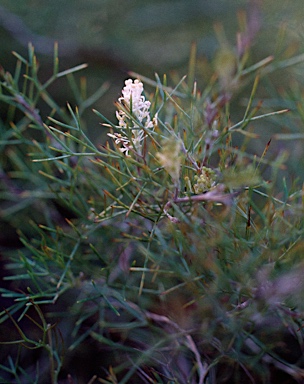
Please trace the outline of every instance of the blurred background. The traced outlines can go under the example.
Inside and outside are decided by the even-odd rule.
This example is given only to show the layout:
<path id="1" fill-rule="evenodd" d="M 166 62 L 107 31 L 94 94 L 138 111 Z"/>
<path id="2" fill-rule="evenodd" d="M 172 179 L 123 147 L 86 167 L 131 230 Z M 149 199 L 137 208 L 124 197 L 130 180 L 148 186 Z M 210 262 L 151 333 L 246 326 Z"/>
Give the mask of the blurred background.
<path id="1" fill-rule="evenodd" d="M 60 71 L 87 62 L 88 68 L 77 73 L 78 78 L 84 75 L 87 79 L 88 94 L 94 92 L 105 82 L 109 82 L 109 88 L 105 95 L 93 106 L 111 120 L 115 121 L 115 110 L 114 103 L 120 95 L 124 80 L 129 77 L 128 72 L 133 71 L 153 79 L 156 72 L 161 76 L 165 73 L 172 77 L 180 78 L 187 73 L 191 44 L 196 42 L 198 62 L 196 76 L 200 90 L 208 82 L 216 65 L 215 58 L 223 38 L 235 53 L 237 44 L 237 32 L 243 28 L 248 30 L 243 37 L 243 45 L 250 44 L 249 66 L 271 55 L 275 56 L 275 63 L 303 53 L 304 21 L 303 0 L 155 0 L 151 1 L 139 0 L 52 0 L 0 0 L 0 65 L 9 71 L 14 71 L 16 59 L 11 52 L 15 51 L 27 58 L 27 48 L 29 41 L 33 44 L 39 61 L 41 79 L 47 79 L 51 76 L 53 68 L 53 50 L 55 40 L 59 45 Z M 292 92 L 301 92 L 303 80 L 303 63 L 284 69 L 284 77 L 276 69 L 259 87 L 257 95 L 265 100 L 263 105 L 274 110 L 285 108 L 296 109 L 295 104 L 286 101 L 286 93 L 279 96 L 282 89 L 294 88 Z M 53 84 L 49 90 L 59 105 L 65 106 L 68 100 L 72 105 L 76 104 L 69 86 L 61 79 Z M 98 140 L 104 131 L 100 126 L 100 119 L 88 110 L 85 121 L 93 138 Z M 252 81 L 247 89 L 243 87 L 238 104 L 233 105 L 235 121 L 243 116 L 247 101 L 242 99 L 242 94 L 248 98 L 251 90 Z M 49 115 L 49 110 L 41 106 L 42 117 Z M 256 128 L 265 134 L 265 127 L 257 122 Z M 287 123 L 282 116 L 282 130 Z M 272 132 L 270 120 L 266 129 Z M 221 25 L 225 36 L 221 35 L 219 25 Z M 269 140 L 270 134 L 264 140 Z"/>
<path id="2" fill-rule="evenodd" d="M 114 112 L 113 104 L 119 95 L 125 78 L 130 70 L 152 78 L 156 72 L 160 75 L 177 71 L 180 77 L 186 74 L 191 44 L 195 42 L 197 46 L 198 57 L 204 62 L 212 62 L 219 45 L 218 37 L 214 26 L 220 23 L 231 46 L 236 46 L 236 34 L 240 29 L 240 13 L 245 12 L 252 36 L 248 36 L 252 49 L 252 63 L 273 54 L 279 56 L 288 49 L 289 54 L 301 50 L 304 29 L 303 24 L 304 9 L 302 0 L 126 0 L 51 0 L 1 0 L 0 11 L 0 63 L 7 71 L 13 71 L 15 59 L 10 52 L 15 51 L 26 57 L 28 43 L 33 42 L 41 67 L 41 77 L 48 78 L 52 72 L 52 61 L 54 42 L 59 42 L 60 71 L 82 63 L 88 63 L 89 67 L 80 74 L 87 77 L 89 91 L 94 91 L 106 81 L 110 83 L 110 89 L 95 108 L 99 109 L 109 118 L 113 118 Z M 65 104 L 67 100 L 72 101 L 67 87 L 63 87 L 61 81 L 58 89 L 55 84 L 52 90 L 59 104 Z M 202 84 L 210 74 L 207 70 L 198 74 Z M 97 118 L 90 123 L 98 124 Z M 280 39 L 280 32 L 285 36 Z"/>

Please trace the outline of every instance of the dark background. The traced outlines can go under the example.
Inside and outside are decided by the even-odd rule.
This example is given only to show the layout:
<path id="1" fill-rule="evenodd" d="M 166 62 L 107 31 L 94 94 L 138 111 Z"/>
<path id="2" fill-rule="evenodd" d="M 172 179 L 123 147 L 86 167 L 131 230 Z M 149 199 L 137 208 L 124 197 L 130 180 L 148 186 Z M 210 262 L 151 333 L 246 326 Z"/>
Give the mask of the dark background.
<path id="1" fill-rule="evenodd" d="M 119 94 L 128 71 L 132 70 L 148 77 L 154 77 L 155 71 L 159 74 L 177 72 L 180 77 L 187 73 L 188 58 L 192 41 L 197 44 L 198 57 L 211 63 L 219 45 L 214 28 L 215 23 L 222 23 L 229 44 L 234 47 L 236 40 L 236 34 L 240 28 L 238 17 L 240 11 L 247 11 L 247 19 L 256 24 L 257 32 L 252 42 L 252 63 L 273 54 L 277 57 L 286 55 L 285 50 L 301 52 L 303 36 L 303 24 L 304 8 L 301 0 L 264 0 L 156 0 L 152 1 L 138 0 L 89 0 L 85 1 L 41 0 L 1 0 L 0 11 L 0 63 L 7 70 L 13 70 L 15 59 L 11 54 L 12 50 L 26 56 L 28 41 L 33 42 L 41 67 L 41 77 L 49 78 L 52 70 L 52 59 L 54 40 L 59 42 L 60 71 L 82 63 L 89 63 L 89 68 L 82 72 L 88 79 L 89 90 L 94 91 L 105 81 L 110 81 L 110 89 L 96 107 L 108 117 L 113 119 L 114 109 L 113 103 Z M 60 84 L 57 89 L 55 84 L 52 90 L 59 104 L 73 101 L 68 89 Z M 197 74 L 202 86 L 210 74 L 203 71 Z M 97 129 L 98 123 L 96 118 L 92 123 Z M 279 38 L 279 33 L 285 34 L 283 39 Z M 278 83 L 285 79 L 277 78 Z"/>

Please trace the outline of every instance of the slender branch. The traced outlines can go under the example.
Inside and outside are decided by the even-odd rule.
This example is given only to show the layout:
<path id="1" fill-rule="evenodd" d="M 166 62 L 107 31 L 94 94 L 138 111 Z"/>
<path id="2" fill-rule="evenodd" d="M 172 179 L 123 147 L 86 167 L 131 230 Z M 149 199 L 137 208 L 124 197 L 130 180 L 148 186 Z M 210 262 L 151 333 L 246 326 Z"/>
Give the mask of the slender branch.
<path id="1" fill-rule="evenodd" d="M 207 374 L 208 374 L 209 368 L 208 364 L 206 362 L 202 363 L 201 356 L 193 339 L 191 335 L 187 333 L 185 336 L 186 341 L 184 342 L 187 348 L 192 351 L 195 357 L 197 364 L 199 379 L 198 384 L 203 384 Z M 185 331 L 178 326 L 178 324 L 169 319 L 167 316 L 155 314 L 147 311 L 148 312 L 145 312 L 146 317 L 156 322 L 159 322 L 168 324 L 174 328 L 175 329 L 184 333 Z"/>
<path id="2" fill-rule="evenodd" d="M 20 95 L 16 95 L 15 98 L 15 100 L 16 102 L 24 107 L 26 112 L 28 112 L 29 117 L 32 118 L 36 123 L 42 127 L 44 126 L 43 123 L 43 122 L 39 113 L 38 110 L 28 104 L 24 98 Z"/>
<path id="3" fill-rule="evenodd" d="M 185 343 L 188 348 L 192 351 L 195 356 L 197 364 L 199 376 L 199 379 L 198 384 L 203 384 L 206 377 L 208 373 L 209 369 L 209 367 L 207 363 L 205 362 L 203 363 L 201 359 L 201 356 L 194 342 L 192 337 L 188 334 L 186 337 L 187 342 Z"/>
<path id="4" fill-rule="evenodd" d="M 181 149 L 184 154 L 185 154 L 187 158 L 191 163 L 197 171 L 200 171 L 200 168 L 197 163 L 194 159 L 189 153 L 186 148 L 183 141 L 181 141 Z"/>
<path id="5" fill-rule="evenodd" d="M 238 191 L 233 193 L 224 193 L 225 186 L 223 184 L 219 184 L 213 189 L 205 193 L 197 195 L 181 197 L 177 197 L 172 200 L 169 200 L 166 204 L 164 208 L 164 213 L 172 222 L 176 223 L 180 222 L 178 219 L 170 215 L 168 211 L 172 206 L 172 204 L 177 204 L 193 202 L 207 201 L 218 202 L 228 206 L 232 204 L 234 197 L 240 193 Z"/>
<path id="6" fill-rule="evenodd" d="M 274 366 L 278 369 L 286 373 L 297 380 L 299 382 L 303 382 L 304 376 L 304 369 L 301 368 L 293 364 L 291 364 L 287 362 L 285 362 L 278 357 L 269 353 L 263 351 L 261 347 L 251 338 L 250 337 L 245 340 L 245 342 L 246 346 L 250 348 L 252 352 L 258 355 L 262 352 L 262 354 L 263 352 L 262 361 L 268 364 L 272 364 Z"/>

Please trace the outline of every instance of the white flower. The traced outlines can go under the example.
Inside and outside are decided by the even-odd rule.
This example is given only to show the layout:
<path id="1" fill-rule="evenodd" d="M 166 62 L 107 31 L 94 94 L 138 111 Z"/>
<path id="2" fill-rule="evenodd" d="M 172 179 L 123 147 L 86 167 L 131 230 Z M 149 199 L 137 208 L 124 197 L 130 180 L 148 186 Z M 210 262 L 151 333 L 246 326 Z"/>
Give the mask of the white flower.
<path id="1" fill-rule="evenodd" d="M 122 91 L 122 96 L 118 99 L 118 103 L 123 107 L 116 112 L 116 116 L 121 130 L 124 135 L 115 133 L 116 134 L 107 134 L 114 139 L 116 144 L 120 144 L 123 146 L 119 149 L 128 156 L 130 149 L 134 148 L 137 153 L 141 155 L 142 146 L 142 142 L 146 136 L 145 133 L 145 129 L 153 129 L 155 125 L 155 121 L 151 119 L 149 110 L 151 103 L 142 95 L 143 91 L 143 83 L 137 79 L 135 80 L 129 79 L 125 81 L 125 86 Z M 127 132 L 129 128 L 131 131 L 131 139 Z"/>
<path id="2" fill-rule="evenodd" d="M 124 105 L 130 112 L 130 113 L 134 115 L 140 123 L 144 123 L 145 128 L 153 128 L 153 124 L 151 120 L 149 111 L 151 103 L 145 100 L 145 98 L 142 94 L 143 90 L 143 83 L 137 79 L 133 82 L 131 79 L 125 80 L 125 86 L 122 91 L 123 96 L 118 99 L 120 103 Z M 122 118 L 124 116 L 121 114 Z"/>
<path id="3" fill-rule="evenodd" d="M 129 156 L 129 151 L 132 147 L 132 145 L 130 145 L 130 140 L 127 138 L 118 133 L 113 133 L 115 134 L 108 133 L 107 135 L 112 138 L 115 139 L 115 143 L 116 145 L 121 144 L 121 146 L 119 149 L 123 154 L 124 152 L 126 156 Z"/>

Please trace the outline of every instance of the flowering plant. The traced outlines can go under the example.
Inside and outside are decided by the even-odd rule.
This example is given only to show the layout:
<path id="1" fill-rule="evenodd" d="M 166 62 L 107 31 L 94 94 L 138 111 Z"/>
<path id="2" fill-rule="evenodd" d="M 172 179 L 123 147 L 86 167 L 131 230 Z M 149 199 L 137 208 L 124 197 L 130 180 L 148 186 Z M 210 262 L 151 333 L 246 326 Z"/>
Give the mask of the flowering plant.
<path id="1" fill-rule="evenodd" d="M 241 79 L 265 68 L 271 60 L 267 59 L 245 68 L 247 55 L 243 52 L 232 61 L 238 67 L 215 75 L 210 86 L 200 90 L 197 82 L 183 79 L 170 87 L 166 78 L 146 81 L 137 74 L 135 80 L 127 79 L 117 104 L 116 123 L 111 123 L 99 111 L 93 110 L 111 131 L 103 140 L 93 143 L 83 126 L 83 109 L 91 103 L 80 98 L 79 108 L 60 108 L 47 92 L 48 86 L 63 75 L 72 75 L 83 66 L 59 73 L 55 54 L 54 75 L 45 83 L 39 82 L 34 52 L 31 46 L 29 60 L 19 56 L 15 76 L 1 70 L 0 100 L 7 105 L 10 119 L 3 132 L 1 166 L 2 199 L 9 197 L 3 204 L 2 216 L 19 235 L 18 249 L 5 252 L 7 286 L 0 288 L 5 308 L 0 314 L 0 321 L 13 329 L 0 340 L 9 351 L 8 361 L 0 361 L 0 379 L 5 382 L 48 382 L 55 384 L 68 381 L 112 383 L 177 383 L 277 382 L 273 372 L 285 373 L 293 380 L 302 380 L 304 376 L 302 360 L 303 330 L 303 190 L 296 179 L 288 185 L 283 176 L 288 159 L 280 147 L 269 156 L 270 142 L 254 132 L 256 122 L 276 121 L 288 110 L 264 111 L 255 100 L 260 74 L 256 77 L 244 112 L 233 94 Z M 287 133 L 273 136 L 273 141 L 304 137 L 301 133 Z M 289 350 L 281 340 L 291 338 L 297 359 L 289 360 Z M 80 369 L 86 354 L 90 363 L 90 378 Z M 288 101 L 302 113 L 298 94 Z M 44 120 L 37 107 L 41 103 L 50 111 Z M 193 52 L 189 74 L 196 72 Z M 295 127 L 297 120 L 289 116 L 290 127 Z M 235 124 L 240 108 L 244 117 Z M 101 95 L 107 88 L 103 86 L 96 94 Z M 21 76 L 23 65 L 26 76 Z"/>
<path id="2" fill-rule="evenodd" d="M 146 136 L 145 132 L 149 129 L 153 129 L 157 119 L 154 117 L 152 122 L 149 111 L 151 103 L 145 100 L 145 97 L 142 95 L 143 91 L 143 83 L 137 79 L 133 82 L 131 79 L 125 80 L 125 86 L 122 91 L 123 96 L 118 99 L 118 103 L 117 105 L 119 109 L 116 113 L 116 116 L 119 122 L 119 127 L 122 133 L 109 133 L 107 134 L 115 140 L 115 144 L 120 144 L 121 146 L 120 151 L 124 153 L 128 156 L 131 148 L 140 156 L 142 152 L 142 142 Z"/>

